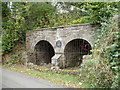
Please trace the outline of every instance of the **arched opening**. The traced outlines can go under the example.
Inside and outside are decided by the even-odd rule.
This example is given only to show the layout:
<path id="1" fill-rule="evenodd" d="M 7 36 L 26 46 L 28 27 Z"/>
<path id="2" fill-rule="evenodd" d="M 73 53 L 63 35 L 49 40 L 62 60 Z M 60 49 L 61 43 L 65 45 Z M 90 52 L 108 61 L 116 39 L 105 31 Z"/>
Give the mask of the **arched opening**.
<path id="1" fill-rule="evenodd" d="M 35 47 L 35 51 L 36 59 L 35 64 L 40 65 L 45 65 L 51 63 L 51 59 L 55 54 L 54 50 L 52 46 L 48 41 L 43 40 L 39 42 L 38 42 Z"/>
<path id="2" fill-rule="evenodd" d="M 83 55 L 91 54 L 90 53 L 90 51 L 92 48 L 88 41 L 87 41 L 83 39 L 75 39 L 67 43 L 67 45 L 65 47 L 64 52 L 66 64 L 66 67 L 70 67 L 79 66 L 82 62 Z"/>

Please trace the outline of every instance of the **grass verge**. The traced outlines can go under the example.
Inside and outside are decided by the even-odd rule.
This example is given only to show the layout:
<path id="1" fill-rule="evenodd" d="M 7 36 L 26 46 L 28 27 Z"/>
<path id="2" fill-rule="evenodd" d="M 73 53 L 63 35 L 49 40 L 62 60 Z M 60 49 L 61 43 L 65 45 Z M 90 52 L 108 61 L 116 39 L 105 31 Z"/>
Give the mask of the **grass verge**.
<path id="1" fill-rule="evenodd" d="M 4 68 L 18 72 L 24 74 L 31 76 L 38 77 L 36 78 L 40 78 L 48 80 L 53 83 L 67 87 L 76 88 L 85 88 L 80 85 L 81 84 L 80 81 L 80 77 L 75 75 L 63 74 L 59 74 L 54 72 L 42 71 L 44 72 L 40 71 L 42 72 L 32 69 L 27 68 L 29 67 L 18 65 L 13 65 L 9 66 L 7 65 L 3 65 L 3 69 Z"/>

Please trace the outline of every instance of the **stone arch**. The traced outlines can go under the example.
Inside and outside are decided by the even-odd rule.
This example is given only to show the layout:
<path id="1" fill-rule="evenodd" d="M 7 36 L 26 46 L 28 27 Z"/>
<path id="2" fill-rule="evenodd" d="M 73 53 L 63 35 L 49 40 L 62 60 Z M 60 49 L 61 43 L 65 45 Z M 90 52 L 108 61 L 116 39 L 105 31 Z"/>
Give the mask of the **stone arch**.
<path id="1" fill-rule="evenodd" d="M 92 48 L 94 43 L 92 42 L 94 41 L 90 39 L 92 38 L 88 38 L 81 36 L 83 37 L 71 35 L 65 38 L 67 39 L 63 40 L 66 41 L 64 43 L 63 50 L 64 50 L 66 45 L 71 41 L 75 39 L 82 39 L 88 42 L 91 46 Z"/>
<path id="2" fill-rule="evenodd" d="M 35 64 L 40 65 L 45 65 L 51 63 L 51 59 L 55 54 L 55 52 L 53 47 L 49 42 L 45 40 L 42 40 L 40 41 L 36 44 L 34 48 L 35 56 Z"/>
<path id="3" fill-rule="evenodd" d="M 29 42 L 31 42 L 30 48 L 32 52 L 33 51 L 34 53 L 34 48 L 37 43 L 40 43 L 38 42 L 44 40 L 49 42 L 53 47 L 55 47 L 54 42 L 54 40 L 50 38 L 43 37 L 39 36 L 37 36 L 37 37 L 33 39 Z"/>
<path id="4" fill-rule="evenodd" d="M 65 47 L 64 50 L 64 54 L 67 68 L 68 67 L 78 66 L 82 63 L 82 59 L 83 55 L 86 55 L 90 53 L 90 51 L 92 48 L 89 42 L 83 39 L 77 38 L 78 39 L 74 39 L 68 42 Z"/>

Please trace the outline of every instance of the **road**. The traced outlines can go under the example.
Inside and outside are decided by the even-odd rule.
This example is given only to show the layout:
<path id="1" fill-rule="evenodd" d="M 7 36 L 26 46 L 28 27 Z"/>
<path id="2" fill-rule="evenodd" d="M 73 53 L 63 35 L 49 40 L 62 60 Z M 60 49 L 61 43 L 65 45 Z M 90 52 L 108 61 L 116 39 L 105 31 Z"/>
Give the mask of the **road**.
<path id="1" fill-rule="evenodd" d="M 61 86 L 59 86 L 52 83 L 46 80 L 40 79 L 39 79 L 35 77 L 24 75 L 20 73 L 4 69 L 0 68 L 0 72 L 2 70 L 2 74 L 0 73 L 0 77 L 2 77 L 2 88 L 64 88 Z M 1 80 L 0 83 L 1 85 Z"/>

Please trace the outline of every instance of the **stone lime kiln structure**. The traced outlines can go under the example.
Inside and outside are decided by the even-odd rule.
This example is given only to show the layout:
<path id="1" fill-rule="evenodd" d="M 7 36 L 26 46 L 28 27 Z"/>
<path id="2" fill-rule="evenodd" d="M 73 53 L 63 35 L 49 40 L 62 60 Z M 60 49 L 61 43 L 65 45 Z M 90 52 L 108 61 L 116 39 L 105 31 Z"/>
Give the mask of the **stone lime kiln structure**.
<path id="1" fill-rule="evenodd" d="M 97 27 L 90 24 L 83 24 L 81 25 L 65 26 L 55 27 L 47 28 L 33 31 L 27 32 L 26 37 L 26 42 L 27 58 L 28 62 L 35 63 L 33 64 L 40 65 L 45 65 L 50 63 L 54 65 L 56 65 L 62 68 L 66 67 L 70 67 L 77 66 L 81 64 L 83 55 L 85 55 L 89 54 L 94 44 L 95 40 L 95 32 L 97 29 Z"/>

